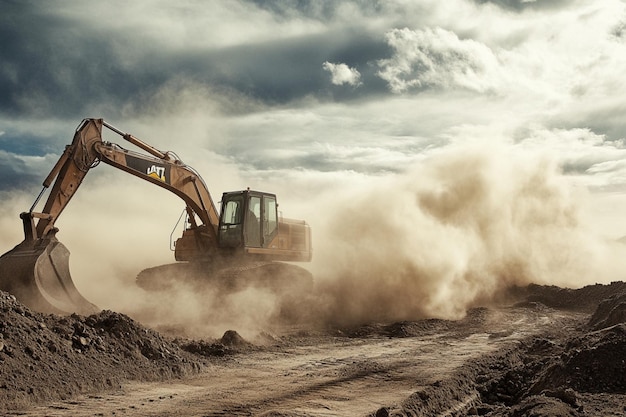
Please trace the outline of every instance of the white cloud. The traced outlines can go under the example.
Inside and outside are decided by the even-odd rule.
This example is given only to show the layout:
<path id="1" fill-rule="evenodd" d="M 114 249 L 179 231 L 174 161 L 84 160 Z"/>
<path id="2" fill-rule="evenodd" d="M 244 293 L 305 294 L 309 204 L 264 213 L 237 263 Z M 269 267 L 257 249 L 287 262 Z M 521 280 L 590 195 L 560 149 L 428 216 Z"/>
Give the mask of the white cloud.
<path id="1" fill-rule="evenodd" d="M 327 71 L 331 74 L 331 82 L 335 85 L 339 85 L 348 84 L 357 87 L 361 84 L 361 75 L 356 68 L 351 68 L 347 65 L 343 63 L 335 64 L 327 61 L 323 63 L 323 69 Z"/>
<path id="2" fill-rule="evenodd" d="M 386 40 L 393 53 L 391 57 L 378 61 L 379 75 L 395 94 L 426 88 L 467 90 L 482 94 L 495 92 L 498 96 L 515 97 L 520 102 L 533 102 L 535 107 L 541 106 L 551 113 L 563 111 L 570 104 L 577 106 L 593 103 L 594 107 L 623 89 L 621 79 L 626 66 L 625 53 L 626 43 L 616 36 L 626 11 L 623 2 L 609 1 L 601 5 L 581 2 L 539 12 L 533 11 L 510 13 L 488 4 L 479 7 L 468 2 L 454 2 L 460 11 L 454 13 L 446 4 L 434 8 L 429 18 L 405 22 L 406 27 L 386 31 Z M 587 96 L 590 100 L 580 100 L 581 96 Z"/>
<path id="3" fill-rule="evenodd" d="M 485 45 L 470 39 L 461 41 L 455 33 L 439 28 L 430 28 L 415 30 L 406 28 L 390 30 L 386 36 L 388 44 L 394 49 L 394 55 L 389 59 L 378 60 L 378 64 L 381 68 L 378 74 L 383 80 L 387 81 L 391 90 L 396 93 L 401 93 L 413 88 L 430 87 L 453 88 L 463 88 L 480 92 L 484 92 L 494 88 L 496 83 L 500 65 L 494 53 Z"/>

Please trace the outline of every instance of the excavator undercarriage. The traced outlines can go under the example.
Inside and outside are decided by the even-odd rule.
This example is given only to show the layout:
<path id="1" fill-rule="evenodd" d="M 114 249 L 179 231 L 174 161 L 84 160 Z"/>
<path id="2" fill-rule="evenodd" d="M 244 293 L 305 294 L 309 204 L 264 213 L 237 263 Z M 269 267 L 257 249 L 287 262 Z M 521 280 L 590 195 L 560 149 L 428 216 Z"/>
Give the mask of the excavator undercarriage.
<path id="1" fill-rule="evenodd" d="M 137 276 L 136 281 L 139 287 L 149 291 L 168 291 L 184 285 L 193 290 L 202 291 L 206 289 L 219 293 L 234 293 L 250 288 L 262 288 L 277 294 L 288 291 L 310 289 L 313 284 L 313 278 L 309 271 L 296 265 L 279 262 L 249 261 L 245 262 L 219 263 L 218 265 L 205 263 L 173 263 L 144 269 Z"/>
<path id="2" fill-rule="evenodd" d="M 74 284 L 69 271 L 69 251 L 56 237 L 56 221 L 79 187 L 89 170 L 102 162 L 170 191 L 182 199 L 186 205 L 186 227 L 175 246 L 175 259 L 180 262 L 146 269 L 138 275 L 137 282 L 140 287 L 154 292 L 180 285 L 220 291 L 237 291 L 250 286 L 260 286 L 278 294 L 295 288 L 303 289 L 312 284 L 311 273 L 300 267 L 286 262 L 309 262 L 312 256 L 310 227 L 303 221 L 283 218 L 279 213 L 275 194 L 249 190 L 222 193 L 222 212 L 217 211 L 207 187 L 200 175 L 171 152 L 163 152 L 99 119 L 84 119 L 77 129 L 72 142 L 65 150 L 43 183 L 44 188 L 29 211 L 21 214 L 24 227 L 25 240 L 0 257 L 0 289 L 12 293 L 22 302 L 35 310 L 47 313 L 66 314 L 72 313 L 89 314 L 99 311 L 97 307 L 82 296 Z M 114 143 L 103 141 L 101 134 L 104 126 L 147 153 L 129 151 Z M 51 185 L 50 193 L 41 213 L 34 211 L 39 199 Z"/>

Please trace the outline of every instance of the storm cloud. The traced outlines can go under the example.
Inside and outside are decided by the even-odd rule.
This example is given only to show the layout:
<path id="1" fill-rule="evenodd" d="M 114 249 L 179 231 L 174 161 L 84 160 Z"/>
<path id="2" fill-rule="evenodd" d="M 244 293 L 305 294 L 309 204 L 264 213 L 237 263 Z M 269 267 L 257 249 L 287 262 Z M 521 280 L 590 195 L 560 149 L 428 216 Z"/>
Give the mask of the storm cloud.
<path id="1" fill-rule="evenodd" d="M 626 45 L 622 33 L 626 18 L 622 2 L 608 1 L 596 6 L 585 2 L 470 1 L 458 0 L 449 2 L 293 1 L 179 2 L 176 6 L 164 1 L 124 3 L 3 1 L 0 17 L 0 149 L 10 156 L 0 169 L 5 185 L 35 181 L 19 174 L 26 157 L 60 154 L 82 117 L 103 117 L 168 149 L 193 151 L 199 148 L 230 161 L 253 178 L 266 177 L 277 170 L 298 176 L 297 172 L 358 172 L 373 174 L 404 171 L 435 149 L 450 143 L 478 140 L 515 143 L 527 139 L 539 147 L 585 131 L 594 141 L 572 139 L 577 146 L 559 148 L 566 170 L 596 185 L 601 171 L 592 160 L 621 172 L 621 141 L 626 135 L 622 121 L 624 88 L 621 80 L 626 64 Z M 572 147 L 587 156 L 570 156 Z"/>

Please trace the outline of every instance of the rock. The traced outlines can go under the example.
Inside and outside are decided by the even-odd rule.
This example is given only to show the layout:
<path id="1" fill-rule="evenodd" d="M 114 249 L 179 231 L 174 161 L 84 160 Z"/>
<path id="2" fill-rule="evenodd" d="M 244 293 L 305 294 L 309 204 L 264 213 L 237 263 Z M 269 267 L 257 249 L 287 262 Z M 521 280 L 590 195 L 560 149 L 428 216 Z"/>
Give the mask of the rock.
<path id="1" fill-rule="evenodd" d="M 74 330 L 75 334 L 80 335 L 84 335 L 85 333 L 85 326 L 82 322 L 78 321 L 74 323 Z"/>
<path id="2" fill-rule="evenodd" d="M 561 389 L 553 391 L 548 390 L 543 393 L 545 396 L 556 398 L 573 407 L 579 407 L 578 396 L 577 392 L 570 388 L 565 389 Z"/>
<path id="3" fill-rule="evenodd" d="M 376 411 L 375 416 L 376 417 L 389 417 L 389 412 L 387 408 L 383 407 Z"/>
<path id="4" fill-rule="evenodd" d="M 626 322 L 626 294 L 617 294 L 610 298 L 605 300 L 599 304 L 596 310 L 590 319 L 588 325 L 594 330 L 599 330 L 618 324 Z"/>
<path id="5" fill-rule="evenodd" d="M 230 347 L 237 347 L 246 346 L 250 343 L 244 340 L 236 331 L 232 330 L 227 330 L 224 334 L 220 340 L 223 345 Z"/>
<path id="6" fill-rule="evenodd" d="M 24 349 L 24 352 L 37 361 L 41 360 L 41 357 L 37 351 L 30 346 L 26 346 Z"/>

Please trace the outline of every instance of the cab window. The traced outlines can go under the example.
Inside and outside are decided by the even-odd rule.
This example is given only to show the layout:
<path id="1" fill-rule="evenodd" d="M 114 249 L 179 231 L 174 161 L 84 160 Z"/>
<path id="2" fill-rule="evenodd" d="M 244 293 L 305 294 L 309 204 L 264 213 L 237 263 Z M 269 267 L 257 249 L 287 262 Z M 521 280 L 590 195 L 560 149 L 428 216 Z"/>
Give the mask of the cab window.
<path id="1" fill-rule="evenodd" d="M 222 222 L 227 225 L 240 224 L 241 222 L 241 215 L 242 201 L 239 199 L 234 199 L 226 202 L 226 206 L 224 208 L 224 212 Z"/>
<path id="2" fill-rule="evenodd" d="M 223 206 L 218 238 L 221 246 L 224 247 L 239 247 L 242 243 L 242 223 L 243 219 L 244 199 L 240 194 L 239 196 L 234 196 L 227 200 L 222 202 Z"/>
<path id="3" fill-rule="evenodd" d="M 261 226 L 261 197 L 255 196 L 250 196 L 248 204 L 248 209 L 246 213 L 245 226 L 245 242 L 246 246 L 257 247 L 261 247 L 261 232 L 260 234 Z"/>
<path id="4" fill-rule="evenodd" d="M 264 200 L 263 223 L 263 240 L 264 246 L 269 243 L 269 242 L 275 233 L 277 229 L 277 210 L 276 199 L 273 197 L 264 196 Z"/>

